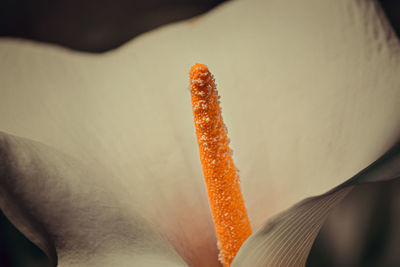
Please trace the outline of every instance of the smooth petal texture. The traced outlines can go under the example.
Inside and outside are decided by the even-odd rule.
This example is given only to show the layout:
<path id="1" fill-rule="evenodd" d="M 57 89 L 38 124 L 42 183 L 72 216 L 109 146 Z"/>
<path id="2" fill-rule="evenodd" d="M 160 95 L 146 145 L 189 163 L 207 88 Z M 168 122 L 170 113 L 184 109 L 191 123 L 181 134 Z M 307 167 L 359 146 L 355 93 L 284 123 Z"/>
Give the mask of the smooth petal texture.
<path id="1" fill-rule="evenodd" d="M 113 182 L 113 177 L 99 165 L 84 163 L 48 147 L 42 144 L 0 133 L 0 172 L 1 182 L 0 187 L 1 197 L 0 205 L 6 216 L 30 239 L 46 252 L 55 267 L 58 258 L 61 266 L 132 266 L 132 264 L 142 266 L 187 266 L 170 244 L 159 235 L 148 221 L 139 215 L 130 207 L 133 203 L 123 203 L 117 198 L 127 192 Z"/>
<path id="2" fill-rule="evenodd" d="M 126 192 L 115 195 L 121 212 L 128 208 L 154 225 L 168 240 L 189 265 L 218 266 L 216 242 L 201 175 L 190 105 L 187 72 L 194 62 L 205 62 L 215 75 L 222 100 L 223 114 L 232 142 L 235 164 L 241 171 L 241 182 L 252 225 L 257 228 L 273 215 L 307 197 L 320 194 L 353 176 L 376 159 L 396 142 L 400 128 L 400 86 L 398 41 L 375 4 L 370 1 L 331 1 L 311 0 L 301 1 L 232 1 L 195 20 L 165 27 L 137 38 L 120 49 L 98 56 L 83 54 L 47 45 L 9 39 L 0 41 L 0 130 L 44 143 L 95 170 L 99 165 L 113 182 L 110 190 Z M 74 178 L 64 177 L 71 184 Z M 55 195 L 49 195 L 50 203 Z"/>

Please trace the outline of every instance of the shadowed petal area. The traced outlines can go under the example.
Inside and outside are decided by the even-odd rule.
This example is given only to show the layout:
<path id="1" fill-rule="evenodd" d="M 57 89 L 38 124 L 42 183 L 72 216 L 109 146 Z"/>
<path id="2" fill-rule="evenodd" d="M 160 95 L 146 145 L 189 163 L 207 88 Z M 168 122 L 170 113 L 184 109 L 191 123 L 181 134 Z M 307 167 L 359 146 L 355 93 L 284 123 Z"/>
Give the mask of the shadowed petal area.
<path id="1" fill-rule="evenodd" d="M 284 212 L 271 219 L 265 224 L 244 243 L 233 263 L 232 266 L 270 266 L 300 267 L 305 266 L 309 253 L 316 237 L 325 221 L 331 212 L 354 188 L 367 183 L 381 183 L 390 180 L 397 179 L 400 175 L 400 145 L 398 144 L 375 162 L 355 176 L 344 183 L 325 194 L 307 199 L 303 201 Z"/>
<path id="2" fill-rule="evenodd" d="M 99 165 L 79 161 L 69 156 L 37 142 L 0 133 L 0 207 L 12 223 L 24 234 L 46 252 L 54 267 L 59 262 L 59 266 L 130 266 L 135 263 L 139 266 L 187 266 L 173 249 L 171 245 L 156 232 L 151 224 L 138 214 L 130 205 L 134 206 L 121 196 L 126 194 L 109 172 Z"/>

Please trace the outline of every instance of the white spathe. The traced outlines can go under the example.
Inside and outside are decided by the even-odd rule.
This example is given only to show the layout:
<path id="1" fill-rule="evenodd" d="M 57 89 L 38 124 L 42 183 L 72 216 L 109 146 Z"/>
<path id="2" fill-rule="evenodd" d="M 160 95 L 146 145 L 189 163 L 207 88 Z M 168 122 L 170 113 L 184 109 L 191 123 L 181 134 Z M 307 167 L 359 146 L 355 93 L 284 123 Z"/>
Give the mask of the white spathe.
<path id="1" fill-rule="evenodd" d="M 192 266 L 217 266 L 217 248 L 207 201 L 192 119 L 188 75 L 191 64 L 205 63 L 214 75 L 221 98 L 224 119 L 229 131 L 236 166 L 240 169 L 241 183 L 252 224 L 256 229 L 271 216 L 306 197 L 322 193 L 352 176 L 375 160 L 398 140 L 400 125 L 398 117 L 400 110 L 400 58 L 398 41 L 377 5 L 371 1 L 323 1 L 319 0 L 285 1 L 236 1 L 225 4 L 198 18 L 164 27 L 138 37 L 119 49 L 100 55 L 80 53 L 50 45 L 10 39 L 0 39 L 0 131 L 35 140 L 61 151 L 93 169 L 104 169 L 103 175 L 87 177 L 115 194 L 127 214 L 139 214 L 154 225 L 174 246 L 180 255 Z M 72 250 L 64 253 L 58 245 L 61 266 L 72 267 L 79 259 Z M 123 267 L 123 256 L 94 262 L 92 266 L 112 266 L 113 260 Z M 49 204 L 40 216 L 50 216 L 58 206 Z M 93 194 L 81 186 L 76 186 L 88 199 Z M 39 206 L 44 199 L 32 196 L 31 201 Z M 76 199 L 71 198 L 62 204 L 74 206 Z M 45 226 L 56 229 L 50 220 L 45 220 Z M 35 182 L 24 191 L 36 191 Z M 55 188 L 54 198 L 64 195 Z M 67 233 L 59 238 L 69 239 Z M 129 256 L 125 264 L 129 266 Z"/>

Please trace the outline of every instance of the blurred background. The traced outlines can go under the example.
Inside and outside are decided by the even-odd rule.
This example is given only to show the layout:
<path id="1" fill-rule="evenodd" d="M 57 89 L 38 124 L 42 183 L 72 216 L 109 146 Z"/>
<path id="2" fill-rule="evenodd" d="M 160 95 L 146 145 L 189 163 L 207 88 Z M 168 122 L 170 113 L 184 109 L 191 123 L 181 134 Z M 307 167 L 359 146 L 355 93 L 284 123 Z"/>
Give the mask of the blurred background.
<path id="1" fill-rule="evenodd" d="M 143 33 L 169 23 L 191 18 L 206 12 L 220 4 L 226 0 L 150 0 L 144 1 L 120 0 L 0 0 L 0 37 L 26 38 L 38 41 L 57 44 L 71 49 L 93 53 L 101 53 L 117 47 Z M 400 266 L 400 231 L 397 227 L 400 223 L 400 180 L 360 186 L 338 206 L 328 219 L 317 238 L 309 257 L 307 267 L 370 267 L 374 266 L 385 267 Z M 45 267 L 50 266 L 45 255 L 10 224 L 10 223 L 0 211 L 0 267 Z M 400 33 L 400 0 L 378 0 L 398 37 Z"/>
<path id="2" fill-rule="evenodd" d="M 149 0 L 143 1 L 125 0 L 21 0 L 0 0 L 0 36 L 9 36 L 32 39 L 40 41 L 54 43 L 74 49 L 84 51 L 98 53 L 117 47 L 138 35 L 165 24 L 190 18 L 208 11 L 225 0 Z"/>

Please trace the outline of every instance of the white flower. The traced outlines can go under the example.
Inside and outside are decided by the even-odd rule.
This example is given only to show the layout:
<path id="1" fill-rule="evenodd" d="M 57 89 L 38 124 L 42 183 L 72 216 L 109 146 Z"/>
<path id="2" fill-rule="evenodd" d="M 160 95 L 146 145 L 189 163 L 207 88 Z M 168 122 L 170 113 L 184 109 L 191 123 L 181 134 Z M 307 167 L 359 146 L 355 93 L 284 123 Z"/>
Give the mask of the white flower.
<path id="1" fill-rule="evenodd" d="M 322 217 L 317 224 L 286 231 L 287 237 L 276 247 L 271 229 L 289 229 L 279 223 L 284 216 L 260 228 L 271 216 L 290 207 L 306 197 L 323 193 L 351 177 L 370 164 L 394 144 L 398 137 L 400 104 L 399 47 L 391 29 L 387 27 L 374 3 L 342 0 L 336 1 L 255 1 L 234 1 L 221 6 L 196 22 L 176 24 L 141 36 L 117 50 L 98 56 L 74 52 L 57 47 L 18 40 L 4 39 L 0 40 L 0 129 L 3 133 L 0 140 L 0 207 L 14 225 L 63 267 L 92 266 L 218 266 L 217 246 L 207 202 L 196 146 L 189 95 L 187 73 L 193 62 L 204 62 L 211 66 L 218 79 L 225 119 L 235 151 L 234 160 L 241 173 L 241 184 L 254 230 L 261 228 L 244 244 L 232 266 L 303 266 L 311 244 L 324 218 L 336 203 L 332 197 L 320 213 L 318 206 L 297 206 L 289 217 L 297 220 L 315 214 Z M 304 230 L 306 245 L 295 244 L 296 234 Z M 334 194 L 339 202 L 349 187 Z"/>

